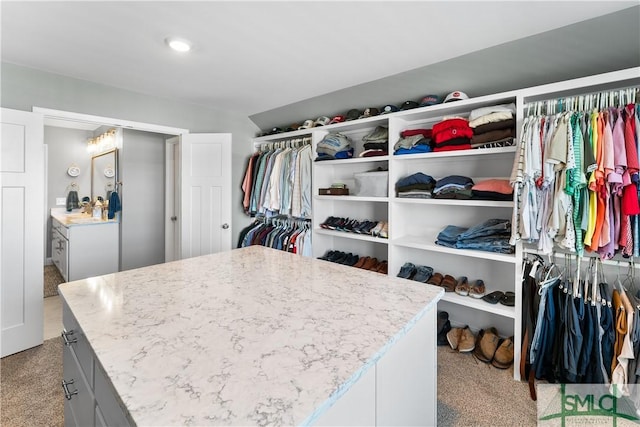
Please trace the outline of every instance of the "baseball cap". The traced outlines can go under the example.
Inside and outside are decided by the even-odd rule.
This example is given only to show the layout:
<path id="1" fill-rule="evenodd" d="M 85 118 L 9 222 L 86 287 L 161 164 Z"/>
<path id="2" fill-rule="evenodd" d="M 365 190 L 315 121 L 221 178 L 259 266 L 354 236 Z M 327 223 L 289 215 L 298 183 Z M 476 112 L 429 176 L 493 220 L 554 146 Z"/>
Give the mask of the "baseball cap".
<path id="1" fill-rule="evenodd" d="M 366 108 L 363 113 L 359 118 L 365 118 L 379 115 L 379 111 L 377 108 L 373 107 L 368 107 L 370 108 Z"/>
<path id="2" fill-rule="evenodd" d="M 439 96 L 435 95 L 428 95 L 424 97 L 423 98 L 420 103 L 420 107 L 434 105 L 440 103 L 440 99 Z"/>
<path id="3" fill-rule="evenodd" d="M 338 115 L 334 117 L 333 117 L 329 123 L 330 124 L 340 123 L 345 121 L 346 119 L 347 118 L 343 115 Z"/>
<path id="4" fill-rule="evenodd" d="M 328 125 L 330 121 L 330 119 L 326 116 L 322 116 L 318 118 L 317 118 L 314 124 L 314 126 L 321 126 Z"/>
<path id="5" fill-rule="evenodd" d="M 470 99 L 469 98 L 464 92 L 459 91 L 455 91 L 448 94 L 443 102 L 444 103 L 455 101 Z"/>
<path id="6" fill-rule="evenodd" d="M 298 128 L 298 130 L 302 129 L 306 129 L 314 127 L 314 121 L 310 119 L 303 121 L 303 125 Z"/>
<path id="7" fill-rule="evenodd" d="M 273 127 L 267 134 L 268 135 L 272 135 L 280 133 L 284 132 L 283 131 L 281 128 L 277 127 Z"/>
<path id="8" fill-rule="evenodd" d="M 389 104 L 388 104 L 383 107 L 381 112 L 379 113 L 382 114 L 386 114 L 395 112 L 399 111 L 399 108 L 397 106 Z"/>
<path id="9" fill-rule="evenodd" d="M 286 128 L 287 133 L 288 132 L 297 130 L 302 126 L 298 123 L 294 123 L 290 125 Z"/>
<path id="10" fill-rule="evenodd" d="M 413 101 L 406 101 L 401 105 L 400 110 L 407 110 L 420 107 L 419 106 L 419 104 L 417 102 Z"/>
<path id="11" fill-rule="evenodd" d="M 354 120 L 359 118 L 361 114 L 359 110 L 357 109 L 352 109 L 347 112 L 346 119 L 347 121 Z"/>

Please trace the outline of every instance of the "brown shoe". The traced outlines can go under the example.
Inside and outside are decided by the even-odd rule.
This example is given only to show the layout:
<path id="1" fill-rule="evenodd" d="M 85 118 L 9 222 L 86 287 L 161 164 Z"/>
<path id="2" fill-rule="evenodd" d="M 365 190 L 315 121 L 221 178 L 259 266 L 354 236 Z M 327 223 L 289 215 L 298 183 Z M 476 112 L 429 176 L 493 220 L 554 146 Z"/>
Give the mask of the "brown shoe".
<path id="1" fill-rule="evenodd" d="M 365 263 L 371 257 L 361 257 L 358 261 L 353 267 L 360 268 L 362 268 Z"/>
<path id="2" fill-rule="evenodd" d="M 478 359 L 485 363 L 490 363 L 493 359 L 497 349 L 500 342 L 500 338 L 497 331 L 495 327 L 491 327 L 484 332 L 482 337 L 479 343 L 479 348 L 474 353 Z"/>
<path id="3" fill-rule="evenodd" d="M 462 330 L 461 328 L 452 328 L 446 335 L 447 340 L 449 344 L 453 350 L 457 350 L 458 348 Z"/>
<path id="4" fill-rule="evenodd" d="M 513 337 L 503 340 L 497 349 L 493 358 L 492 365 L 500 369 L 507 369 L 512 365 L 514 358 Z"/>
<path id="5" fill-rule="evenodd" d="M 388 262 L 386 261 L 381 261 L 376 271 L 379 273 L 383 274 L 387 274 L 388 272 Z"/>
<path id="6" fill-rule="evenodd" d="M 367 257 L 368 258 L 365 262 L 361 268 L 367 270 L 371 270 L 374 266 L 378 265 L 378 261 L 377 258 L 373 258 Z"/>
<path id="7" fill-rule="evenodd" d="M 457 283 L 456 279 L 452 276 L 447 274 L 443 278 L 441 282 L 440 287 L 444 288 L 446 292 L 454 292 Z"/>
<path id="8" fill-rule="evenodd" d="M 460 340 L 458 346 L 458 351 L 463 353 L 467 353 L 473 351 L 475 347 L 475 337 L 471 330 L 466 326 L 462 330 Z"/>

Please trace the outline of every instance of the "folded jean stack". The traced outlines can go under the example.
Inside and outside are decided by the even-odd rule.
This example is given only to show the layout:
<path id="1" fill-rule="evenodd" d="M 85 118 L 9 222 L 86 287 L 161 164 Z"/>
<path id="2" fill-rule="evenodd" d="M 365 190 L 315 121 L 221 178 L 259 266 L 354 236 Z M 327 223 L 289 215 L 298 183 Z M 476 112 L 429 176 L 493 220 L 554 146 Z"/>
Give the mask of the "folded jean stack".
<path id="1" fill-rule="evenodd" d="M 367 157 L 384 156 L 388 155 L 388 128 L 381 126 L 377 126 L 373 131 L 363 137 L 362 140 L 364 144 L 364 151 L 357 157 Z"/>
<path id="2" fill-rule="evenodd" d="M 401 132 L 401 138 L 394 146 L 394 154 L 399 155 L 410 154 L 427 153 L 432 151 L 432 129 L 409 129 Z"/>
<path id="3" fill-rule="evenodd" d="M 352 146 L 350 138 L 348 136 L 338 133 L 329 133 L 319 142 L 316 148 L 317 156 L 315 160 L 316 161 L 339 159 L 345 159 L 353 157 L 354 150 Z"/>
<path id="4" fill-rule="evenodd" d="M 436 184 L 436 180 L 432 177 L 421 172 L 418 172 L 398 180 L 395 186 L 397 197 L 402 198 L 431 198 L 433 190 Z"/>
<path id="5" fill-rule="evenodd" d="M 446 226 L 437 236 L 436 244 L 447 247 L 461 249 L 479 250 L 507 254 L 514 253 L 514 247 L 509 244 L 511 229 L 511 221 L 506 219 L 489 219 L 469 228 L 450 225 Z"/>
<path id="6" fill-rule="evenodd" d="M 450 175 L 437 181 L 433 191 L 433 198 L 440 199 L 472 199 L 472 188 L 474 184 L 473 180 L 468 177 L 457 175 Z"/>
<path id="7" fill-rule="evenodd" d="M 435 124 L 432 129 L 433 145 L 433 151 L 436 152 L 471 149 L 471 140 L 473 132 L 467 119 L 460 117 L 449 118 Z"/>
<path id="8" fill-rule="evenodd" d="M 471 139 L 471 148 L 484 148 L 505 147 L 515 145 L 515 104 L 504 104 L 495 106 L 479 108 L 471 111 L 469 118 L 469 126 L 473 132 Z"/>

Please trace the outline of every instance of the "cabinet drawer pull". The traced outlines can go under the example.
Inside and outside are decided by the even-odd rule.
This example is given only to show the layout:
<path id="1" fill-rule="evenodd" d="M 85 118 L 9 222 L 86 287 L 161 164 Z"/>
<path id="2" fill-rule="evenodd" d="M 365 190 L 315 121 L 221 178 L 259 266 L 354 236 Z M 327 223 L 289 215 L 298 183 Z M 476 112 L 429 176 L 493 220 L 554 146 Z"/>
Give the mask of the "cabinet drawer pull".
<path id="1" fill-rule="evenodd" d="M 63 330 L 62 334 L 61 335 L 66 346 L 69 346 L 74 343 L 77 343 L 78 339 L 74 337 L 70 339 L 68 339 L 68 337 L 74 335 L 75 331 L 73 330 L 69 331 Z"/>
<path id="2" fill-rule="evenodd" d="M 74 384 L 74 380 L 72 379 L 68 381 L 62 381 L 62 385 L 65 397 L 67 400 L 71 400 L 72 396 L 78 394 L 78 390 L 77 389 L 74 391 L 70 392 L 68 388 L 68 386 Z"/>

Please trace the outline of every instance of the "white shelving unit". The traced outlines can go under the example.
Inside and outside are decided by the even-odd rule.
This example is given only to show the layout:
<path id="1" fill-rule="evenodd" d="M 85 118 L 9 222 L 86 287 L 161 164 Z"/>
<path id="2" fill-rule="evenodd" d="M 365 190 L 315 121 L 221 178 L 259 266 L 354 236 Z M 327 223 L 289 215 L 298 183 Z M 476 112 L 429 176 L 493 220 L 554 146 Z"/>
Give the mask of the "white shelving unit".
<path id="1" fill-rule="evenodd" d="M 352 159 L 322 161 L 313 163 L 313 255 L 319 257 L 329 250 L 340 250 L 389 261 L 388 274 L 395 276 L 405 262 L 431 266 L 435 271 L 456 277 L 467 276 L 470 281 L 482 278 L 489 293 L 496 290 L 516 292 L 516 306 L 509 307 L 447 292 L 437 308 L 448 311 L 453 323 L 459 325 L 467 324 L 474 330 L 495 326 L 503 337 L 514 335 L 514 368 L 520 364 L 521 334 L 521 278 L 523 251 L 522 244 L 516 245 L 514 255 L 472 250 L 462 250 L 435 245 L 436 236 L 446 225 L 471 226 L 490 218 L 511 219 L 514 203 L 509 201 L 419 199 L 404 199 L 396 197 L 394 186 L 399 179 L 416 172 L 423 172 L 437 180 L 449 175 L 469 176 L 476 182 L 491 178 L 509 178 L 517 148 L 513 147 L 479 149 L 409 155 L 357 158 L 364 149 L 362 138 L 380 125 L 389 129 L 389 151 L 393 154 L 393 147 L 404 129 L 430 128 L 445 117 L 456 116 L 467 117 L 474 108 L 511 103 L 516 104 L 516 132 L 521 129 L 525 103 L 640 85 L 640 67 L 578 79 L 426 107 L 300 131 L 257 138 L 253 144 L 311 134 L 314 154 L 317 144 L 330 132 L 340 132 L 350 137 L 354 145 L 355 153 Z M 355 173 L 375 170 L 379 168 L 389 168 L 388 192 L 385 197 L 319 196 L 318 189 L 328 187 L 334 183 L 343 183 L 353 190 Z M 319 227 L 329 216 L 346 217 L 359 220 L 380 220 L 389 222 L 389 238 L 385 239 L 353 233 L 328 230 Z M 519 371 L 516 367 L 513 378 L 519 379 Z"/>

